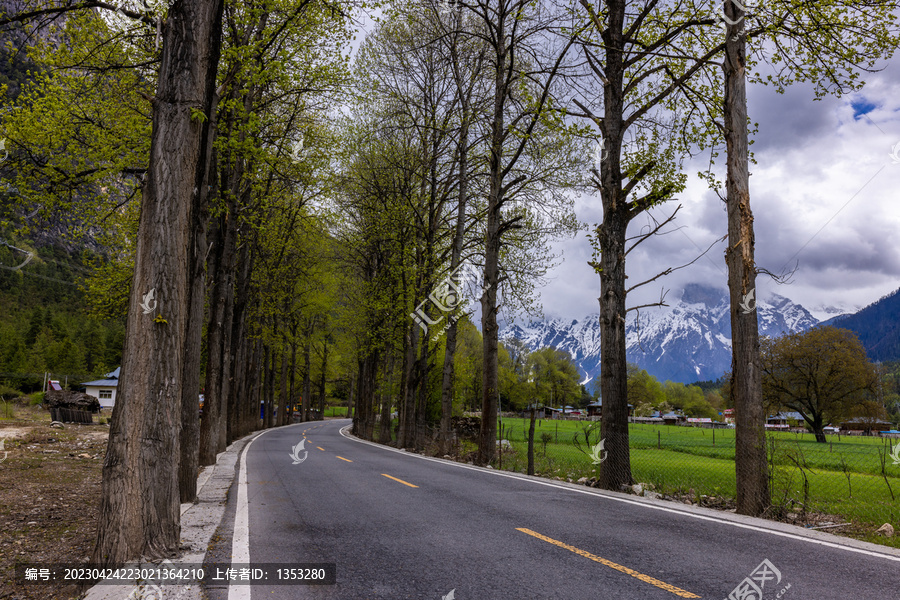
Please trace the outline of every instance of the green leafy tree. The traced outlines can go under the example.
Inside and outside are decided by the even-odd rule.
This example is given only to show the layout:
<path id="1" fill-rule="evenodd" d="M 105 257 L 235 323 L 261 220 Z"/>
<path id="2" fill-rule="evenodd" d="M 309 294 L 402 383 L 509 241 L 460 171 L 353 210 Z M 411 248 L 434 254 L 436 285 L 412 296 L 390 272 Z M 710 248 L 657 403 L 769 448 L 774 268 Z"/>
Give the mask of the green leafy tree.
<path id="1" fill-rule="evenodd" d="M 660 383 L 646 371 L 633 364 L 628 364 L 628 403 L 632 405 L 636 416 L 648 416 L 665 402 L 666 396 Z"/>
<path id="2" fill-rule="evenodd" d="M 807 331 L 762 340 L 762 381 L 764 396 L 769 407 L 773 410 L 785 409 L 798 412 L 815 435 L 817 442 L 826 443 L 824 427 L 829 424 L 840 424 L 845 418 L 870 416 L 878 382 L 877 371 L 867 358 L 865 351 L 853 332 L 832 327 L 818 327 Z"/>

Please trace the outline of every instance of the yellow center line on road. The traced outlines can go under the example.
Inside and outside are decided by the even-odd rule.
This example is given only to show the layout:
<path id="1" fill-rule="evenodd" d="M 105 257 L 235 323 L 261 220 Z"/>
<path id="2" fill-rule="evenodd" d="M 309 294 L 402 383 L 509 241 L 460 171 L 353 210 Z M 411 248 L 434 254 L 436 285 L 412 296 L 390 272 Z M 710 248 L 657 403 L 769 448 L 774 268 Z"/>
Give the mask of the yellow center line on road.
<path id="1" fill-rule="evenodd" d="M 420 486 L 417 486 L 397 478 L 391 476 L 386 474 L 381 474 L 384 476 L 388 478 L 408 486 L 413 488 L 417 488 Z"/>
<path id="2" fill-rule="evenodd" d="M 595 555 L 588 552 L 543 535 L 526 528 L 517 528 L 517 530 L 557 546 L 563 548 L 611 568 L 617 570 L 640 580 L 684 598 L 700 598 L 702 597 L 684 590 L 624 566 Z"/>
<path id="3" fill-rule="evenodd" d="M 324 449 L 318 446 L 317 447 L 320 451 L 324 451 Z"/>
<path id="4" fill-rule="evenodd" d="M 336 457 L 347 462 L 351 462 L 352 463 L 354 461 L 341 457 L 342 456 L 338 456 Z"/>

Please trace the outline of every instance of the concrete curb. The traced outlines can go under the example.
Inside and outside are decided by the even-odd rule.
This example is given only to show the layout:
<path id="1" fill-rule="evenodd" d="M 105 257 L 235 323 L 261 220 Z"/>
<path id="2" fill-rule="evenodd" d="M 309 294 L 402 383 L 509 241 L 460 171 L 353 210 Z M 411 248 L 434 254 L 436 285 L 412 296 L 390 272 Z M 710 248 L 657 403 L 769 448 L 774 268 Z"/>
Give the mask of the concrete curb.
<path id="1" fill-rule="evenodd" d="M 426 460 L 436 461 L 464 468 L 486 472 L 501 476 L 534 482 L 542 485 L 572 490 L 581 493 L 599 496 L 622 502 L 643 506 L 671 513 L 678 513 L 699 519 L 717 521 L 737 527 L 770 533 L 774 535 L 806 539 L 814 543 L 867 554 L 875 554 L 900 562 L 900 549 L 885 546 L 780 522 L 697 506 L 687 505 L 673 501 L 652 499 L 625 493 L 598 489 L 579 484 L 477 466 L 446 459 L 428 456 L 395 448 L 360 438 L 350 433 L 350 425 L 341 428 L 340 433 L 345 437 L 361 443 L 373 445 L 387 450 Z"/>
<path id="2" fill-rule="evenodd" d="M 196 503 L 181 504 L 181 544 L 185 550 L 182 556 L 169 562 L 174 567 L 181 565 L 198 565 L 203 563 L 210 542 L 224 515 L 228 491 L 234 481 L 236 473 L 235 466 L 242 451 L 248 443 L 267 430 L 261 430 L 235 441 L 217 456 L 216 464 L 206 468 L 198 475 L 198 498 Z M 201 600 L 201 588 L 200 584 L 183 585 L 172 584 L 162 585 L 134 581 L 128 584 L 98 584 L 90 588 L 83 596 L 84 600 Z M 140 563 L 139 567 L 154 568 L 159 563 Z"/>

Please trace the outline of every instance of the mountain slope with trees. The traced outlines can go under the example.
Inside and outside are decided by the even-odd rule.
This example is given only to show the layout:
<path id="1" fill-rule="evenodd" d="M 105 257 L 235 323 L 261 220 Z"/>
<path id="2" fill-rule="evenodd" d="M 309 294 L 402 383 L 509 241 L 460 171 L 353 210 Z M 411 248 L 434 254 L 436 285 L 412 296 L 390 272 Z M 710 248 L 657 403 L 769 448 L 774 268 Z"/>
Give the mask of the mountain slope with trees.
<path id="1" fill-rule="evenodd" d="M 838 316 L 822 324 L 851 330 L 857 334 L 870 359 L 876 361 L 895 361 L 900 360 L 900 288 L 862 309 L 855 314 Z"/>

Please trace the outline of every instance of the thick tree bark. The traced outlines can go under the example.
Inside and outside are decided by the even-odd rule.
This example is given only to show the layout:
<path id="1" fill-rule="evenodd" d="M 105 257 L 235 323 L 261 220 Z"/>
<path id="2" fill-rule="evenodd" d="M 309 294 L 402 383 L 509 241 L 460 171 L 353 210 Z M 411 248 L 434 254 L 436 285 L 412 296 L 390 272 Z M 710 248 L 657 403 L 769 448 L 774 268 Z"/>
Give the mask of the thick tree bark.
<path id="1" fill-rule="evenodd" d="M 630 459 L 628 419 L 626 343 L 625 331 L 626 293 L 625 251 L 627 228 L 630 221 L 640 211 L 628 204 L 623 190 L 620 157 L 624 128 L 624 80 L 625 68 L 622 50 L 624 43 L 625 1 L 608 2 L 609 25 L 602 35 L 606 50 L 606 80 L 604 88 L 603 138 L 605 145 L 601 167 L 601 197 L 603 205 L 603 222 L 596 231 L 601 253 L 601 294 L 600 299 L 601 351 L 601 386 L 602 408 L 601 435 L 608 453 L 601 469 L 600 484 L 603 488 L 618 491 L 621 487 L 632 483 Z"/>
<path id="2" fill-rule="evenodd" d="M 242 428 L 242 436 L 259 429 L 260 423 L 259 417 L 262 381 L 261 370 L 263 348 L 263 344 L 261 340 L 257 340 L 254 348 L 251 362 L 248 368 L 247 383 L 248 394 L 244 404 L 244 418 L 245 422 Z"/>
<path id="3" fill-rule="evenodd" d="M 198 0 L 194 2 L 176 2 L 169 10 L 166 22 L 156 98 L 153 103 L 153 126 L 148 175 L 143 197 L 119 388 L 103 470 L 97 541 L 91 561 L 109 567 L 144 556 L 156 559 L 178 554 L 180 537 L 180 490 L 179 481 L 180 437 L 184 373 L 183 368 L 193 285 L 190 256 L 193 216 L 201 188 L 207 184 L 206 146 L 210 136 L 208 116 L 213 112 L 216 73 L 219 55 L 223 3 L 219 0 Z M 199 120 L 191 114 L 200 109 L 208 120 Z M 140 304 L 153 309 L 145 314 Z"/>
<path id="4" fill-rule="evenodd" d="M 247 408 L 246 404 L 251 396 L 248 381 L 251 372 L 249 368 L 250 355 L 254 350 L 247 332 L 247 322 L 246 315 L 249 302 L 250 278 L 252 263 L 249 243 L 244 243 L 239 253 L 237 264 L 232 315 L 231 351 L 230 355 L 232 364 L 230 371 L 232 375 L 232 383 L 229 387 L 228 402 L 228 410 L 227 445 L 249 432 L 245 428 Z"/>
<path id="5" fill-rule="evenodd" d="M 358 436 L 372 441 L 374 432 L 374 399 L 375 377 L 378 361 L 377 354 L 373 353 L 364 357 L 360 362 L 360 368 L 359 381 L 355 420 L 355 428 Z"/>
<path id="6" fill-rule="evenodd" d="M 745 36 L 739 32 L 743 27 L 744 12 L 732 2 L 725 0 L 725 13 L 731 22 L 740 21 L 735 25 L 728 25 L 724 65 L 725 87 L 724 120 L 727 157 L 726 201 L 728 225 L 728 247 L 726 254 L 730 295 L 733 359 L 732 364 L 732 392 L 735 412 L 737 513 L 760 516 L 769 505 L 769 498 L 765 432 L 765 414 L 762 399 L 761 362 L 757 314 L 754 300 L 751 307 L 750 293 L 755 297 L 756 268 L 754 258 L 753 216 L 750 207 L 746 89 L 746 59 Z"/>
<path id="7" fill-rule="evenodd" d="M 216 428 L 218 435 L 216 450 L 217 454 L 225 451 L 227 447 L 227 431 L 229 400 L 231 396 L 231 386 L 233 382 L 232 369 L 233 363 L 231 338 L 233 329 L 234 309 L 234 275 L 230 273 L 228 285 L 225 291 L 225 306 L 221 339 L 222 339 L 221 368 L 219 374 L 220 380 L 219 391 L 221 399 L 219 406 L 221 412 L 219 422 Z M 237 242 L 237 226 L 234 218 L 234 230 L 231 241 L 232 246 L 229 252 L 232 270 L 234 269 L 235 251 L 235 246 Z M 231 207 L 236 211 L 236 204 Z"/>
<path id="8" fill-rule="evenodd" d="M 190 257 L 192 274 L 192 281 L 189 293 L 189 309 L 183 366 L 180 447 L 179 480 L 180 503 L 185 503 L 195 501 L 197 490 L 197 480 L 199 472 L 199 440 L 200 430 L 198 389 L 201 369 L 202 339 L 202 330 L 205 300 L 205 273 L 206 225 L 208 216 L 202 204 L 193 216 L 193 240 Z"/>
<path id="9" fill-rule="evenodd" d="M 223 444 L 225 435 L 226 409 L 225 362 L 228 355 L 226 351 L 227 336 L 225 332 L 231 328 L 231 322 L 226 320 L 231 296 L 233 292 L 232 278 L 234 267 L 234 250 L 236 242 L 236 213 L 230 209 L 215 222 L 212 238 L 214 249 L 210 257 L 209 273 L 210 279 L 210 317 L 207 327 L 207 367 L 205 385 L 204 417 L 201 423 L 199 460 L 202 466 L 215 464 L 217 454 L 224 450 Z"/>
<path id="10" fill-rule="evenodd" d="M 501 210 L 503 195 L 504 166 L 502 161 L 505 136 L 505 110 L 508 93 L 507 69 L 512 68 L 507 42 L 505 13 L 500 15 L 496 26 L 494 74 L 494 102 L 491 128 L 489 166 L 489 188 L 485 237 L 484 266 L 484 291 L 481 298 L 483 349 L 483 378 L 481 424 L 477 462 L 481 465 L 489 465 L 496 451 L 498 396 L 499 386 L 497 302 L 497 292 L 499 280 L 499 269 Z"/>
<path id="11" fill-rule="evenodd" d="M 460 131 L 457 217 L 452 249 L 450 267 L 452 273 L 460 266 L 464 240 L 465 222 L 468 188 L 468 102 L 464 98 L 462 103 L 463 115 Z M 453 409 L 454 381 L 454 365 L 458 324 L 458 318 L 452 318 L 446 332 L 446 340 L 444 361 L 442 373 L 440 435 L 442 455 L 448 453 L 452 442 L 451 418 Z"/>

